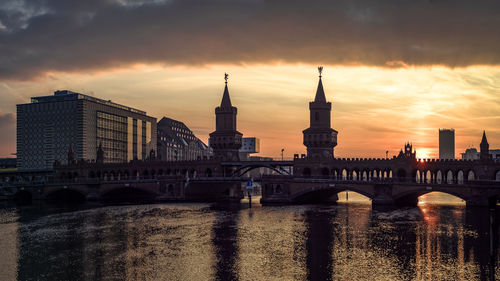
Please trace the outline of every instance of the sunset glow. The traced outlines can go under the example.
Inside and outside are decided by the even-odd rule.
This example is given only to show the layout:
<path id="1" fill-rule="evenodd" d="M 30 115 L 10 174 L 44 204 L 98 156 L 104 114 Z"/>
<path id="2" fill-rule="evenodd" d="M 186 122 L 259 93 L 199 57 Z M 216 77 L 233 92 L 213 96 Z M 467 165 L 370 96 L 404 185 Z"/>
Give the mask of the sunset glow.
<path id="1" fill-rule="evenodd" d="M 87 73 L 49 73 L 43 78 L 25 81 L 6 81 L 0 84 L 0 101 L 2 114 L 15 113 L 15 103 L 28 103 L 31 96 L 50 95 L 57 89 L 69 89 L 146 110 L 149 114 L 159 119 L 165 116 L 184 121 L 205 143 L 214 127 L 214 108 L 219 104 L 223 88 L 223 72 L 230 72 L 229 87 L 233 104 L 238 107 L 238 129 L 246 136 L 261 137 L 261 154 L 278 157 L 283 147 L 287 158 L 296 153 L 304 153 L 305 149 L 302 143 L 302 130 L 308 127 L 308 102 L 313 99 L 317 84 L 317 74 L 316 65 L 302 65 L 281 64 L 236 66 L 232 65 L 210 65 L 202 67 L 179 66 L 175 67 L 164 67 L 152 64 L 142 64 L 130 67 Z M 500 131 L 497 125 L 500 120 L 500 106 L 496 89 L 500 88 L 500 68 L 482 66 L 454 69 L 439 66 L 429 67 L 390 68 L 333 66 L 326 65 L 323 75 L 323 82 L 327 99 L 332 102 L 332 127 L 339 131 L 339 142 L 335 150 L 338 157 L 385 157 L 385 151 L 389 150 L 389 156 L 396 155 L 405 142 L 410 141 L 417 152 L 417 158 L 436 158 L 438 154 L 438 128 L 451 127 L 456 129 L 456 156 L 470 146 L 478 147 L 482 131 L 486 129 L 492 147 L 500 146 Z M 15 152 L 15 129 L 11 125 L 9 137 L 4 137 L 1 153 L 4 157 Z"/>

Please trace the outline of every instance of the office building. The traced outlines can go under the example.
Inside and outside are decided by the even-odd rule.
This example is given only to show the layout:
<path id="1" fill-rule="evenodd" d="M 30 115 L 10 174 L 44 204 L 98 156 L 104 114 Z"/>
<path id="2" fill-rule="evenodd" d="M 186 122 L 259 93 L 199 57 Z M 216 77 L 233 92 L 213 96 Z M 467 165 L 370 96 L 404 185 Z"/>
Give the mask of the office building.
<path id="1" fill-rule="evenodd" d="M 260 139 L 255 137 L 246 137 L 242 138 L 242 145 L 240 149 L 239 150 L 239 155 L 241 160 L 249 160 L 250 158 L 250 154 L 257 153 L 261 152 L 260 151 Z"/>
<path id="2" fill-rule="evenodd" d="M 439 129 L 439 159 L 455 159 L 455 133 L 454 129 Z"/>
<path id="3" fill-rule="evenodd" d="M 164 161 L 171 161 L 194 160 L 209 158 L 212 154 L 211 149 L 198 138 L 194 134 L 183 122 L 172 119 L 171 118 L 163 117 L 158 123 L 158 158 Z"/>
<path id="4" fill-rule="evenodd" d="M 146 159 L 150 154 L 151 149 L 156 151 L 156 118 L 147 116 L 146 112 L 108 101 L 82 94 L 64 90 L 55 92 L 53 96 L 31 97 L 31 103 L 17 105 L 17 165 L 20 170 L 51 169 L 55 161 L 63 163 L 74 160 L 82 160 L 95 161 L 97 157 L 97 150 L 100 145 L 104 153 L 103 162 L 107 163 L 126 162 L 136 159 Z"/>

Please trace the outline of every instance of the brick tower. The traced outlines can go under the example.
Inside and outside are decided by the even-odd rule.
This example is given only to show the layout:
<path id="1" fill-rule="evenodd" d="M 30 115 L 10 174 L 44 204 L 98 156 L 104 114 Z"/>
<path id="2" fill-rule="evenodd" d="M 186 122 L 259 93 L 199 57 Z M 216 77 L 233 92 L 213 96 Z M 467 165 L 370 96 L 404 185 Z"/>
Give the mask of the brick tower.
<path id="1" fill-rule="evenodd" d="M 314 101 L 309 103 L 310 115 L 310 127 L 303 131 L 304 138 L 303 139 L 303 143 L 307 148 L 307 158 L 317 158 L 326 159 L 334 157 L 334 148 L 337 144 L 337 131 L 331 128 L 331 103 L 326 101 L 326 99 L 322 83 L 322 73 L 323 67 L 318 67 L 319 73 L 319 81 L 316 94 Z"/>
<path id="2" fill-rule="evenodd" d="M 236 127 L 237 123 L 236 118 L 237 112 L 237 108 L 232 106 L 227 85 L 228 74 L 226 72 L 225 77 L 225 88 L 220 106 L 215 109 L 216 119 L 216 130 L 210 134 L 209 144 L 213 149 L 215 158 L 221 159 L 225 161 L 239 161 L 239 150 L 242 144 L 242 134 L 238 132 Z"/>

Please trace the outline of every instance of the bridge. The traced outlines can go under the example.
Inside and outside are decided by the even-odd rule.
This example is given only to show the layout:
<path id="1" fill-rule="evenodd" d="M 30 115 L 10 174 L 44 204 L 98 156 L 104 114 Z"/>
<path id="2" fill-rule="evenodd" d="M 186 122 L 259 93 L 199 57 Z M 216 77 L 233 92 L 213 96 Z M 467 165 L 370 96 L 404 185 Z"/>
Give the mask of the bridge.
<path id="1" fill-rule="evenodd" d="M 333 198 L 339 192 L 349 189 L 369 197 L 373 204 L 416 204 L 418 196 L 434 191 L 444 192 L 462 198 L 470 206 L 487 206 L 496 203 L 500 197 L 500 160 L 491 158 L 485 132 L 480 143 L 480 159 L 467 161 L 455 160 L 417 159 L 416 153 L 411 144 L 407 143 L 397 156 L 390 158 L 339 158 L 334 156 L 338 132 L 331 127 L 331 103 L 327 102 L 320 75 L 315 98 L 309 105 L 310 113 L 310 127 L 303 131 L 303 143 L 307 149 L 307 153 L 289 160 L 242 161 L 239 156 L 243 135 L 236 130 L 237 107 L 232 106 L 226 81 L 221 104 L 215 110 L 215 131 L 210 134 L 209 142 L 213 152 L 213 157 L 186 161 L 162 161 L 154 158 L 154 150 L 149 159 L 131 161 L 127 163 L 106 163 L 105 153 L 100 145 L 95 160 L 76 160 L 69 150 L 67 164 L 55 163 L 53 172 L 34 174 L 27 172 L 10 175 L 0 174 L 0 183 L 13 187 L 18 197 L 41 199 L 55 198 L 72 194 L 88 199 L 116 198 L 126 196 L 162 200 L 177 200 L 234 201 L 243 198 L 242 181 L 246 180 L 250 171 L 262 168 L 270 169 L 273 174 L 263 176 L 261 183 L 263 194 L 261 202 L 265 204 L 291 204 L 307 202 L 318 202 Z"/>
<path id="2" fill-rule="evenodd" d="M 408 179 L 403 180 L 390 178 L 365 180 L 348 179 L 340 179 L 332 177 L 318 177 L 310 178 L 300 177 L 266 176 L 263 180 L 262 187 L 263 187 L 261 203 L 265 205 L 280 204 L 295 204 L 329 202 L 336 201 L 338 192 L 348 191 L 352 191 L 365 196 L 371 200 L 373 205 L 400 205 L 413 206 L 418 203 L 418 197 L 431 192 L 441 192 L 455 196 L 465 201 L 468 206 L 490 206 L 495 204 L 500 198 L 500 182 L 475 180 L 462 183 L 437 183 L 413 182 Z"/>

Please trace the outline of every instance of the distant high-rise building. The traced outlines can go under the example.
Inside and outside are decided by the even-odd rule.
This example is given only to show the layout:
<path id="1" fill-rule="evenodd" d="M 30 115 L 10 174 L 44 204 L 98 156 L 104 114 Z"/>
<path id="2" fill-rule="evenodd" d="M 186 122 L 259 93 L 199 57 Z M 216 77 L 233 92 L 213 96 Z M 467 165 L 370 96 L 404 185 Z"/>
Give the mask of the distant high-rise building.
<path id="1" fill-rule="evenodd" d="M 455 133 L 454 129 L 439 129 L 439 159 L 455 159 Z"/>
<path id="2" fill-rule="evenodd" d="M 242 146 L 239 151 L 241 161 L 242 160 L 248 160 L 250 155 L 251 154 L 260 152 L 260 139 L 255 137 L 244 137 L 246 138 L 242 138 Z"/>
<path id="3" fill-rule="evenodd" d="M 156 150 L 156 118 L 147 116 L 146 112 L 108 101 L 69 91 L 64 90 L 55 92 L 53 96 L 31 97 L 31 104 L 17 104 L 17 165 L 20 170 L 51 169 L 55 160 L 65 164 L 70 160 L 97 160 L 97 150 L 101 145 L 103 153 L 102 161 L 106 163 L 117 162 L 127 162 L 134 159 L 144 159 L 149 156 L 151 150 Z"/>
<path id="4" fill-rule="evenodd" d="M 210 148 L 206 145 L 198 138 L 194 134 L 183 122 L 172 119 L 170 118 L 164 117 L 157 123 L 158 133 L 158 158 L 165 161 L 197 160 L 210 157 L 212 153 Z"/>

